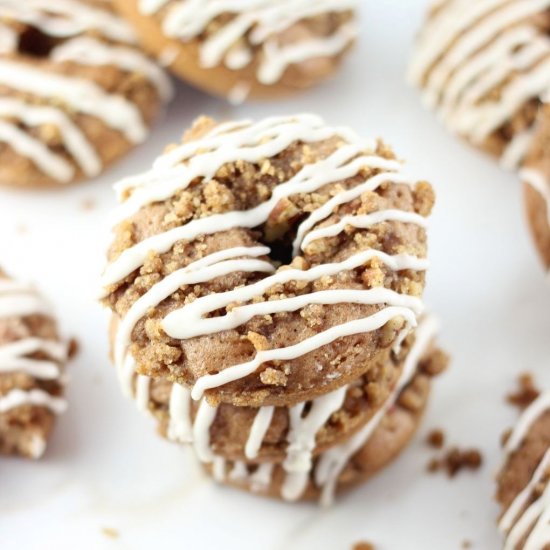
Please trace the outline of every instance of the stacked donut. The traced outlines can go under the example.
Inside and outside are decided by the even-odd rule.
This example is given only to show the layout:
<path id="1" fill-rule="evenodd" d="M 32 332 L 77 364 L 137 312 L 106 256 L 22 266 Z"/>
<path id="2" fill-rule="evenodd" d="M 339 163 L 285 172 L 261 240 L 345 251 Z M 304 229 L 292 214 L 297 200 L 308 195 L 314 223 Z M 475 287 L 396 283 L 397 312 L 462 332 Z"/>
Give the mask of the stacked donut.
<path id="1" fill-rule="evenodd" d="M 31 458 L 39 458 L 43 454 L 57 414 L 64 412 L 67 404 L 62 396 L 64 386 L 63 374 L 67 356 L 67 345 L 60 340 L 50 307 L 34 288 L 11 280 L 0 271 L 0 454 L 18 454 Z"/>
<path id="2" fill-rule="evenodd" d="M 545 549 L 550 547 L 550 533 L 549 529 L 550 509 L 550 392 L 546 392 L 533 402 L 523 413 L 519 421 L 507 439 L 505 445 L 505 460 L 498 477 L 498 487 L 497 498 L 503 509 L 499 524 L 500 529 L 505 538 L 504 548 L 508 550 L 535 549 Z"/>
<path id="3" fill-rule="evenodd" d="M 177 75 L 202 89 L 238 102 L 248 97 L 276 97 L 282 94 L 313 86 L 334 73 L 356 37 L 355 10 L 358 0 L 255 0 L 224 2 L 213 0 L 116 0 L 119 10 L 135 28 L 144 48 L 164 63 Z"/>
<path id="4" fill-rule="evenodd" d="M 216 479 L 289 500 L 319 496 L 329 503 L 338 488 L 351 486 L 371 475 L 398 454 L 414 432 L 427 399 L 430 377 L 444 369 L 446 356 L 435 347 L 436 322 L 425 314 L 421 299 L 427 266 L 426 220 L 435 199 L 430 185 L 405 174 L 390 148 L 380 142 L 366 141 L 347 128 L 331 128 L 315 115 L 302 115 L 218 124 L 207 118 L 198 119 L 180 145 L 170 146 L 149 171 L 116 184 L 121 203 L 103 282 L 103 301 L 113 311 L 111 333 L 114 359 L 124 390 L 158 418 L 161 432 L 174 441 L 192 443 L 200 460 Z"/>
<path id="5" fill-rule="evenodd" d="M 410 70 L 411 80 L 422 89 L 425 102 L 437 111 L 444 123 L 456 134 L 498 159 L 505 168 L 516 170 L 521 169 L 520 176 L 526 184 L 525 192 L 529 222 L 546 266 L 550 268 L 550 129 L 550 0 L 481 0 L 477 1 L 447 0 L 434 5 L 420 34 Z"/>
<path id="6" fill-rule="evenodd" d="M 145 139 L 148 129 L 163 103 L 172 93 L 170 81 L 164 73 L 137 48 L 133 29 L 113 12 L 109 2 L 98 0 L 0 0 L 0 184 L 30 187 L 57 186 L 96 176 L 106 167 Z"/>

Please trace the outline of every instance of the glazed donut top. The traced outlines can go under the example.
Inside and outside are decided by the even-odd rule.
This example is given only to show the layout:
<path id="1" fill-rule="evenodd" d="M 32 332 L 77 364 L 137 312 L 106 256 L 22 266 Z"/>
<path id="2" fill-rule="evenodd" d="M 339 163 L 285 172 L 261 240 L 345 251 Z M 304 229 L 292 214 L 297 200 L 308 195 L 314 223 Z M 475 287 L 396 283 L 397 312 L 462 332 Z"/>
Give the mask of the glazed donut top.
<path id="1" fill-rule="evenodd" d="M 46 176 L 59 183 L 73 182 L 78 173 L 88 177 L 96 176 L 103 168 L 103 159 L 96 149 L 93 137 L 83 129 L 82 117 L 92 117 L 108 128 L 121 134 L 127 142 L 134 144 L 145 140 L 153 110 L 149 114 L 132 96 L 132 87 L 128 79 L 111 77 L 97 67 L 108 67 L 142 81 L 142 86 L 150 86 L 157 99 L 167 100 L 173 94 L 168 76 L 137 49 L 133 30 L 111 11 L 110 4 L 91 0 L 24 0 L 0 0 L 0 141 L 8 143 L 19 154 L 31 160 Z M 60 146 L 48 147 L 43 138 L 53 134 L 59 135 Z"/>
<path id="2" fill-rule="evenodd" d="M 269 118 L 257 123 L 241 121 L 215 125 L 210 119 L 200 119 L 183 145 L 175 146 L 155 161 L 152 170 L 118 183 L 119 219 L 103 280 L 103 296 L 120 320 L 114 350 L 116 365 L 136 359 L 139 373 L 151 375 L 165 374 L 192 389 L 193 399 L 200 399 L 206 390 L 211 398 L 243 405 L 283 405 L 308 399 L 345 385 L 372 367 L 377 360 L 385 361 L 392 345 L 398 347 L 422 311 L 421 295 L 426 267 L 426 218 L 434 201 L 430 185 L 403 174 L 401 164 L 383 144 L 363 140 L 348 128 L 331 128 L 315 115 Z"/>
<path id="3" fill-rule="evenodd" d="M 237 70 L 252 64 L 259 50 L 260 56 L 256 77 L 261 84 L 270 85 L 278 82 L 289 66 L 323 56 L 336 56 L 345 50 L 356 38 L 356 28 L 351 19 L 351 14 L 358 4 L 357 0 L 233 0 L 226 2 L 218 0 L 140 0 L 139 7 L 143 15 L 161 14 L 164 35 L 187 42 L 201 38 L 200 55 L 200 64 L 207 69 L 223 64 L 230 69 Z M 295 30 L 298 23 L 328 15 L 344 17 L 327 31 L 313 37 L 309 34 L 305 35 Z"/>
<path id="4" fill-rule="evenodd" d="M 547 441 L 536 441 L 534 447 L 541 459 L 533 467 L 533 473 L 527 484 L 518 492 L 500 519 L 499 528 L 505 536 L 504 550 L 514 550 L 524 540 L 522 548 L 529 549 L 546 548 L 550 541 L 550 533 L 548 529 L 548 524 L 550 517 L 550 485 L 548 481 L 548 475 L 550 471 L 550 446 Z M 550 413 L 550 391 L 540 395 L 523 413 L 519 421 L 506 442 L 505 449 L 506 462 L 519 453 L 526 440 L 542 419 Z M 541 444 L 547 445 L 541 450 Z"/>
<path id="5" fill-rule="evenodd" d="M 429 106 L 437 108 L 441 118 L 452 131 L 498 156 L 505 167 L 514 169 L 521 165 L 530 148 L 535 132 L 538 105 L 550 99 L 550 0 L 448 0 L 435 6 L 420 35 L 410 69 L 410 80 L 423 89 L 424 100 Z"/>

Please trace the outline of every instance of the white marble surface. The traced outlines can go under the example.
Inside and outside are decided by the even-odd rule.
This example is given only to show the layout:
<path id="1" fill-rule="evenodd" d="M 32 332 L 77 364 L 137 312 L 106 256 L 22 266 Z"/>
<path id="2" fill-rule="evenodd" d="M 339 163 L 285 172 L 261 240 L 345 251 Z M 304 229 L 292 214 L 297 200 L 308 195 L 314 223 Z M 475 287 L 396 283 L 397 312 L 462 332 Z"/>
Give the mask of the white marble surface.
<path id="1" fill-rule="evenodd" d="M 13 459 L 0 459 L 0 546 L 1 550 L 70 549 L 230 548 L 244 550 L 323 550 L 346 549 L 362 538 L 375 543 L 377 550 L 458 549 L 465 538 L 484 550 L 500 548 L 496 531 L 493 475 L 499 461 L 499 435 L 515 419 L 515 412 L 502 402 L 519 371 L 530 369 L 550 387 L 550 291 L 529 239 L 523 216 L 520 186 L 512 175 L 502 173 L 493 163 L 447 134 L 403 80 L 412 38 L 421 18 L 424 0 L 365 0 L 361 42 L 336 80 L 321 88 L 278 104 L 257 104 L 234 108 L 183 86 L 163 123 L 156 128 L 150 141 L 101 179 L 58 193 L 0 192 L 0 263 L 14 275 L 37 282 L 56 305 L 66 334 L 78 336 L 83 350 L 71 368 L 72 379 L 69 389 L 70 410 L 60 421 L 45 459 L 37 464 Z M 450 372 L 438 381 L 426 421 L 415 443 L 394 464 L 366 486 L 342 498 L 332 510 L 322 510 L 313 505 L 284 505 L 215 486 L 203 477 L 184 451 L 156 437 L 150 422 L 121 397 L 113 370 L 107 360 L 106 315 L 95 302 L 94 294 L 108 232 L 108 213 L 114 204 L 111 184 L 122 176 L 146 168 L 165 143 L 177 138 L 195 116 L 204 112 L 220 118 L 258 116 L 302 111 L 320 112 L 331 124 L 350 124 L 365 135 L 384 136 L 409 163 L 412 171 L 434 182 L 439 197 L 431 227 L 431 269 L 427 299 L 443 321 L 442 341 L 454 357 Z M 420 440 L 435 425 L 445 428 L 451 443 L 482 448 L 486 463 L 478 474 L 465 473 L 451 482 L 442 476 L 428 476 L 423 469 L 432 454 Z M 112 540 L 101 531 L 104 527 L 117 529 L 120 536 Z M 81 204 L 93 200 L 94 208 L 86 212 Z"/>

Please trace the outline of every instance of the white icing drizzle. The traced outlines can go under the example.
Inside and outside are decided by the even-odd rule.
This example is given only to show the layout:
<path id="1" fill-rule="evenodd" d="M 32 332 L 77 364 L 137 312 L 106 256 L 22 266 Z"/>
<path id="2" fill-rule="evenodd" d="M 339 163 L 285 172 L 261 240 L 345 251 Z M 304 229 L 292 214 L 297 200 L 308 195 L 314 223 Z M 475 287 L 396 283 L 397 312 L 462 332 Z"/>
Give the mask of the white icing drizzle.
<path id="1" fill-rule="evenodd" d="M 80 36 L 65 42 L 54 49 L 51 54 L 52 60 L 58 62 L 72 61 L 76 63 L 100 66 L 105 65 L 113 65 L 125 71 L 137 72 L 147 77 L 156 88 L 159 95 L 164 101 L 169 101 L 173 96 L 174 91 L 170 79 L 164 71 L 137 49 L 125 46 L 114 46 L 87 36 Z"/>
<path id="2" fill-rule="evenodd" d="M 422 227 L 426 225 L 424 218 L 410 212 L 387 210 L 366 216 L 344 217 L 341 223 L 309 233 L 314 225 L 330 216 L 335 208 L 387 183 L 414 185 L 415 180 L 399 172 L 400 163 L 382 158 L 374 153 L 376 144 L 362 140 L 347 128 L 328 128 L 320 118 L 309 114 L 292 117 L 275 117 L 253 124 L 248 121 L 226 123 L 213 129 L 202 139 L 179 146 L 157 159 L 150 172 L 123 181 L 117 187 L 120 197 L 127 201 L 122 205 L 125 215 L 153 202 L 168 198 L 198 178 L 212 178 L 225 163 L 240 160 L 257 163 L 278 154 L 295 141 L 314 142 L 338 136 L 345 142 L 326 158 L 305 166 L 295 176 L 275 187 L 270 198 L 256 207 L 246 211 L 228 212 L 190 221 L 186 224 L 148 238 L 126 250 L 107 267 L 102 280 L 105 294 L 111 286 L 140 267 L 152 250 L 161 253 L 167 252 L 179 240 L 192 240 L 199 236 L 238 227 L 254 228 L 265 222 L 279 201 L 294 194 L 313 192 L 328 184 L 357 176 L 365 167 L 384 171 L 352 188 L 341 192 L 310 214 L 298 228 L 295 249 L 327 235 L 336 235 L 350 225 L 362 228 L 388 221 L 415 223 Z M 229 291 L 204 296 L 170 313 L 161 321 L 163 330 L 172 338 L 181 340 L 236 328 L 256 316 L 297 310 L 311 304 L 352 303 L 383 306 L 382 310 L 365 319 L 358 319 L 329 329 L 292 346 L 258 352 L 251 361 L 228 367 L 217 374 L 203 376 L 197 380 L 191 394 L 193 399 L 200 399 L 205 391 L 252 374 L 263 362 L 294 359 L 345 336 L 376 330 L 395 317 L 403 317 L 407 324 L 396 345 L 416 323 L 416 317 L 423 309 L 419 299 L 382 288 L 363 290 L 328 290 L 286 299 L 248 303 L 261 296 L 272 286 L 290 281 L 313 281 L 359 267 L 375 258 L 394 271 L 409 270 L 424 271 L 428 265 L 426 260 L 405 254 L 391 255 L 375 250 L 367 250 L 355 254 L 341 262 L 316 266 L 308 270 L 285 269 L 267 276 L 255 283 Z M 172 273 L 156 284 L 133 304 L 120 323 L 115 343 L 115 361 L 121 370 L 135 325 L 149 311 L 183 286 L 208 281 L 233 272 L 273 272 L 273 264 L 256 258 L 270 253 L 268 247 L 239 247 L 215 253 Z M 211 312 L 225 308 L 232 303 L 242 304 L 221 316 L 205 317 Z"/>
<path id="3" fill-rule="evenodd" d="M 268 490 L 271 483 L 272 475 L 274 466 L 273 463 L 264 463 L 259 465 L 254 473 L 249 476 L 249 482 L 251 491 L 260 493 Z"/>
<path id="4" fill-rule="evenodd" d="M 148 412 L 149 398 L 150 381 L 151 381 L 150 377 L 142 375 L 138 375 L 136 381 L 136 402 L 139 409 L 144 412 Z"/>
<path id="5" fill-rule="evenodd" d="M 62 38 L 73 36 L 91 30 L 98 32 L 107 38 L 117 41 L 122 41 L 132 44 L 136 43 L 135 35 L 130 25 L 120 18 L 106 10 L 95 8 L 77 0 L 30 0 L 24 0 L 24 10 L 19 0 L 0 0 L 0 17 L 29 24 L 52 36 Z"/>
<path id="6" fill-rule="evenodd" d="M 57 128 L 62 137 L 64 147 L 87 177 L 95 177 L 102 170 L 102 161 L 91 142 L 65 110 L 76 114 L 81 113 L 98 118 L 107 126 L 121 132 L 131 143 L 140 143 L 146 138 L 147 129 L 138 106 L 117 92 L 110 93 L 94 82 L 77 77 L 59 74 L 24 59 L 20 62 L 5 58 L 0 60 L 0 84 L 34 96 L 51 104 L 38 106 L 27 100 L 3 98 L 1 115 L 5 120 L 0 121 L 0 140 L 10 145 L 17 153 L 30 159 L 44 174 L 61 183 L 71 182 L 75 176 L 74 166 L 65 158 L 52 150 L 38 138 L 20 128 L 11 118 L 31 127 L 50 124 Z M 129 25 L 107 9 L 93 7 L 74 0 L 25 0 L 24 5 L 17 0 L 0 0 L 0 17 L 7 21 L 14 21 L 34 26 L 47 35 L 63 41 L 49 53 L 47 61 L 58 65 L 68 61 L 81 65 L 113 65 L 122 70 L 140 73 L 155 87 L 160 99 L 169 100 L 173 92 L 170 81 L 163 71 L 138 50 L 133 31 Z M 3 24 L 0 28 L 0 52 L 17 54 L 19 38 L 15 29 Z M 99 34 L 99 39 L 86 33 Z M 104 39 L 116 42 L 111 44 Z"/>
<path id="7" fill-rule="evenodd" d="M 180 384 L 173 383 L 170 395 L 169 408 L 169 422 L 167 434 L 168 438 L 173 441 L 188 443 L 192 442 L 193 438 L 192 431 L 192 426 L 190 418 L 191 396 L 189 390 Z"/>
<path id="8" fill-rule="evenodd" d="M 34 378 L 50 380 L 59 378 L 61 374 L 59 364 L 67 359 L 67 349 L 66 345 L 60 342 L 31 337 L 2 345 L 0 345 L 0 374 L 3 373 L 19 371 L 28 374 Z M 36 359 L 25 357 L 38 352 L 41 352 L 49 356 L 53 360 Z"/>
<path id="9" fill-rule="evenodd" d="M 49 316 L 51 313 L 51 307 L 36 291 L 33 287 L 19 283 L 6 279 L 0 279 L 0 319 L 10 317 L 34 315 L 44 315 Z"/>
<path id="10" fill-rule="evenodd" d="M 37 459 L 43 456 L 46 450 L 47 444 L 46 440 L 42 437 L 37 434 L 33 434 L 30 443 L 29 450 L 30 454 L 33 459 Z"/>
<path id="11" fill-rule="evenodd" d="M 206 400 L 202 400 L 198 409 L 193 426 L 193 439 L 194 447 L 198 457 L 202 462 L 209 463 L 214 461 L 215 457 L 210 445 L 210 428 L 214 421 L 217 413 L 217 408 L 210 405 Z"/>
<path id="12" fill-rule="evenodd" d="M 396 402 L 400 394 L 415 376 L 419 362 L 438 331 L 439 325 L 435 317 L 429 316 L 422 319 L 415 333 L 415 341 L 406 358 L 401 375 L 394 389 L 383 405 L 370 421 L 355 435 L 346 442 L 330 449 L 323 454 L 316 465 L 314 475 L 316 484 L 322 488 L 321 503 L 326 506 L 330 505 L 334 498 L 335 491 L 340 474 L 356 452 L 365 445 L 390 409 Z"/>
<path id="13" fill-rule="evenodd" d="M 62 137 L 64 146 L 87 176 L 92 177 L 98 175 L 101 170 L 101 161 L 94 149 L 84 134 L 72 120 L 62 111 L 54 107 L 32 105 L 21 100 L 13 98 L 0 98 L 0 117 L 13 117 L 20 121 L 27 126 L 33 127 L 52 124 L 57 127 Z M 5 141 L 20 153 L 30 158 L 47 174 L 60 181 L 68 181 L 74 176 L 74 169 L 64 158 L 51 152 L 41 141 L 18 129 L 13 124 L 11 127 Z M 3 128 L 10 123 L 1 121 Z M 28 143 L 33 143 L 30 147 L 24 147 Z"/>
<path id="14" fill-rule="evenodd" d="M 422 89 L 425 101 L 438 108 L 442 119 L 449 128 L 475 143 L 481 143 L 513 117 L 525 103 L 533 99 L 544 101 L 550 92 L 550 39 L 527 20 L 550 8 L 550 0 L 482 0 L 466 3 L 459 0 L 449 0 L 426 25 L 419 42 L 410 70 L 410 79 Z M 516 168 L 521 165 L 533 139 L 533 129 L 528 129 L 513 140 L 503 154 L 502 162 L 505 167 Z M 503 88 L 496 98 L 488 94 L 499 86 Z"/>
<path id="15" fill-rule="evenodd" d="M 65 412 L 67 405 L 66 401 L 62 398 L 56 397 L 41 389 L 33 389 L 26 391 L 19 389 L 13 389 L 8 393 L 0 397 L 0 414 L 5 413 L 12 409 L 28 405 L 38 407 L 45 407 L 57 414 Z"/>
<path id="16" fill-rule="evenodd" d="M 550 543 L 550 489 L 548 483 L 542 493 L 530 503 L 529 502 L 536 493 L 537 487 L 548 474 L 550 466 L 550 449 L 548 449 L 543 456 L 527 485 L 517 495 L 503 515 L 499 523 L 499 528 L 505 536 L 504 550 L 513 550 L 527 536 L 524 546 L 525 550 L 538 550 Z M 524 412 L 505 445 L 505 459 L 509 458 L 513 453 L 517 452 L 527 434 L 535 422 L 550 409 L 550 392 L 546 392 L 537 398 Z"/>
<path id="17" fill-rule="evenodd" d="M 271 423 L 275 409 L 273 406 L 267 406 L 263 407 L 260 407 L 254 419 L 245 447 L 245 456 L 249 459 L 255 459 L 258 455 L 260 449 L 262 445 L 264 438 Z"/>
<path id="18" fill-rule="evenodd" d="M 45 99 L 54 99 L 59 100 L 75 111 L 96 117 L 105 124 L 123 133 L 131 142 L 138 143 L 145 139 L 147 131 L 138 108 L 132 103 L 119 95 L 110 94 L 98 85 L 90 81 L 80 78 L 51 73 L 43 69 L 20 62 L 6 59 L 0 59 L 0 83 L 20 91 L 32 94 Z"/>
<path id="19" fill-rule="evenodd" d="M 167 36 L 187 42 L 199 37 L 218 16 L 227 13 L 235 16 L 210 35 L 201 45 L 199 51 L 200 62 L 203 67 L 210 68 L 223 64 L 230 69 L 236 70 L 248 66 L 253 60 L 255 50 L 261 49 L 256 76 L 261 83 L 268 85 L 278 82 L 289 66 L 310 60 L 340 54 L 352 43 L 356 35 L 355 26 L 351 23 L 343 25 L 328 36 L 300 38 L 281 45 L 281 36 L 298 22 L 327 13 L 338 13 L 354 10 L 357 5 L 357 0 L 235 0 L 224 2 L 216 0 L 188 0 L 172 4 L 162 15 L 164 32 Z M 166 0 L 140 0 L 140 8 L 143 14 L 152 15 L 165 7 Z"/>

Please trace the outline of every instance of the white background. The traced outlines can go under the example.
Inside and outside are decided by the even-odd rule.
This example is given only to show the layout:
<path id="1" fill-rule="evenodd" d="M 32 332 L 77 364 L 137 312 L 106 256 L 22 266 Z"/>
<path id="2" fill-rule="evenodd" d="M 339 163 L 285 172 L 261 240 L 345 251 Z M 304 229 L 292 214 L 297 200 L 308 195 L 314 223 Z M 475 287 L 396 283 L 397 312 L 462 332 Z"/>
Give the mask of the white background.
<path id="1" fill-rule="evenodd" d="M 372 0 L 362 12 L 362 40 L 336 79 L 317 90 L 281 103 L 245 105 L 236 109 L 181 85 L 178 97 L 149 141 L 101 179 L 59 192 L 0 192 L 0 264 L 15 276 L 36 282 L 56 305 L 65 333 L 78 337 L 83 350 L 71 367 L 70 411 L 60 419 L 45 459 L 37 463 L 5 458 L 0 460 L 0 549 L 103 549 L 198 548 L 327 550 L 348 549 L 361 538 L 375 543 L 377 550 L 458 549 L 466 538 L 481 550 L 499 549 L 493 477 L 500 459 L 499 436 L 517 415 L 502 399 L 520 371 L 534 370 L 541 384 L 550 383 L 550 290 L 530 241 L 524 220 L 520 184 L 487 159 L 446 133 L 432 114 L 423 110 L 417 93 L 406 86 L 404 76 L 412 39 L 422 17 L 424 0 Z M 314 505 L 290 505 L 261 499 L 217 486 L 204 479 L 185 451 L 157 437 L 150 420 L 138 414 L 134 404 L 121 398 L 114 372 L 107 359 L 106 314 L 95 302 L 94 295 L 108 237 L 108 213 L 116 203 L 110 185 L 122 176 L 145 169 L 166 143 L 177 139 L 194 117 L 204 112 L 218 118 L 253 117 L 306 111 L 317 112 L 333 125 L 348 124 L 366 136 L 384 136 L 410 164 L 410 171 L 433 182 L 439 198 L 432 220 L 430 252 L 432 263 L 426 300 L 443 320 L 442 342 L 454 357 L 450 371 L 437 382 L 427 417 L 415 442 L 395 463 L 367 485 L 341 498 L 332 510 L 322 510 Z M 444 427 L 451 443 L 482 448 L 486 464 L 477 474 L 463 473 L 453 480 L 425 473 L 425 465 L 433 453 L 422 441 L 429 428 Z M 112 540 L 101 531 L 105 527 L 117 529 L 120 538 Z M 81 207 L 89 199 L 95 204 L 91 211 Z"/>

